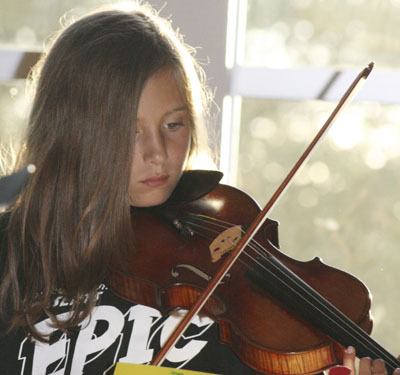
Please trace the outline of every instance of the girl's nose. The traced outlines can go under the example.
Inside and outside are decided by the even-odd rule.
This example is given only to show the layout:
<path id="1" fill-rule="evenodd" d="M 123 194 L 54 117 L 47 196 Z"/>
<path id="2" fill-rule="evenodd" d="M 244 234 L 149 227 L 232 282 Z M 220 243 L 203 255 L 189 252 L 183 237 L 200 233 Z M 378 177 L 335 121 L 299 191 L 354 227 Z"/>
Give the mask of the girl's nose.
<path id="1" fill-rule="evenodd" d="M 156 133 L 148 134 L 145 141 L 143 153 L 144 155 L 144 160 L 149 162 L 152 164 L 161 164 L 165 161 L 167 153 L 166 148 L 166 143 L 162 134 Z"/>

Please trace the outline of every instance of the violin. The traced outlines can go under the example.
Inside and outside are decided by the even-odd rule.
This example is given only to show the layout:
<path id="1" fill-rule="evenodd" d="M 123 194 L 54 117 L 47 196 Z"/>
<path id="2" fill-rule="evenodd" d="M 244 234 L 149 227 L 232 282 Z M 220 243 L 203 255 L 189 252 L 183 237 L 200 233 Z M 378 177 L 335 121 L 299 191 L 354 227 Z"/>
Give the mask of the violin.
<path id="1" fill-rule="evenodd" d="M 219 184 L 221 176 L 218 172 L 189 172 L 184 175 L 170 199 L 161 206 L 143 209 L 132 208 L 132 225 L 135 233 L 139 233 L 132 259 L 126 259 L 121 267 L 112 271 L 109 284 L 118 295 L 131 301 L 155 307 L 165 313 L 177 308 L 189 310 L 152 363 L 158 366 L 190 322 L 192 317 L 201 310 L 219 323 L 221 341 L 231 346 L 244 363 L 263 374 L 316 374 L 340 361 L 343 346 L 353 345 L 359 355 L 383 359 L 390 371 L 400 366 L 400 362 L 369 336 L 372 326 L 369 310 L 371 304 L 368 289 L 355 277 L 325 265 L 317 258 L 309 262 L 299 262 L 284 255 L 278 248 L 277 224 L 266 216 L 304 161 L 337 115 L 339 110 L 353 95 L 353 90 L 363 78 L 367 77 L 372 68 L 372 63 L 362 71 L 347 91 L 332 114 L 268 202 L 263 210 L 246 194 L 235 188 Z"/>
<path id="2" fill-rule="evenodd" d="M 204 307 L 203 312 L 218 322 L 220 330 L 220 341 L 230 346 L 244 363 L 263 374 L 314 374 L 341 362 L 343 347 L 353 345 L 362 356 L 383 357 L 396 368 L 400 363 L 369 337 L 372 327 L 370 312 L 371 301 L 368 289 L 354 276 L 326 265 L 318 257 L 309 262 L 301 262 L 288 257 L 278 249 L 278 222 L 268 219 L 256 235 L 240 260 L 233 266 Z M 132 207 L 132 223 L 134 232 L 142 234 L 136 238 L 134 256 L 126 261 L 123 269 L 113 272 L 110 279 L 110 287 L 122 298 L 157 308 L 166 314 L 178 308 L 190 309 L 227 253 L 223 253 L 219 247 L 210 248 L 210 244 L 219 234 L 239 225 L 242 231 L 249 225 L 260 210 L 254 200 L 245 193 L 235 188 L 214 182 L 222 177 L 220 172 L 190 171 L 184 175 L 170 199 L 162 206 L 145 209 Z M 228 232 L 223 241 L 228 241 L 232 233 Z M 210 189 L 207 193 L 202 196 L 202 191 Z"/>

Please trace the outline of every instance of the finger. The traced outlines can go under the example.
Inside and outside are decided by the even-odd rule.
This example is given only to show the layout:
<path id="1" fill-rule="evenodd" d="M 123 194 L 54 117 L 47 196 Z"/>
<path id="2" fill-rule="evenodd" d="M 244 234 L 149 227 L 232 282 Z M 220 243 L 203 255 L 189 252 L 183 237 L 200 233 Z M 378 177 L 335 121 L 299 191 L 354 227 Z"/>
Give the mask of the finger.
<path id="1" fill-rule="evenodd" d="M 343 361 L 343 365 L 347 367 L 351 370 L 351 375 L 354 375 L 355 373 L 355 358 L 356 356 L 354 347 L 349 346 L 344 352 Z"/>
<path id="2" fill-rule="evenodd" d="M 393 375 L 400 375 L 400 368 L 396 368 L 393 373 Z"/>
<path id="3" fill-rule="evenodd" d="M 359 375 L 371 375 L 372 373 L 372 361 L 369 357 L 365 357 L 360 359 L 359 368 Z"/>
<path id="4" fill-rule="evenodd" d="M 372 373 L 375 375 L 387 375 L 387 374 L 384 361 L 380 359 L 376 359 L 372 361 Z"/>

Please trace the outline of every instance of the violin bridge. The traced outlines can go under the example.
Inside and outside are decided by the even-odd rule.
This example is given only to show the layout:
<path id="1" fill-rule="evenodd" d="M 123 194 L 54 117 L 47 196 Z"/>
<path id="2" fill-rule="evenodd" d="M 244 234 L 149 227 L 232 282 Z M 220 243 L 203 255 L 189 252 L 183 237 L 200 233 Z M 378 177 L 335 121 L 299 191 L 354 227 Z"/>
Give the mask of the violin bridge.
<path id="1" fill-rule="evenodd" d="M 211 257 L 211 261 L 214 263 L 218 261 L 223 255 L 229 252 L 234 249 L 234 248 L 241 238 L 242 227 L 238 225 L 227 229 L 218 235 L 209 246 L 210 253 Z"/>

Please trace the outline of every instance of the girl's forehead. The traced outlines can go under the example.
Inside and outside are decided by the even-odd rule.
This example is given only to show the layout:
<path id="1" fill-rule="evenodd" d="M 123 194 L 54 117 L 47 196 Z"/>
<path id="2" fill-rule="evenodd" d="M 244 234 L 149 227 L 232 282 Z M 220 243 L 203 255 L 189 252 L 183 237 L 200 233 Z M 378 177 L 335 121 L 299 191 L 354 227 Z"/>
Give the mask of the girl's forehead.
<path id="1" fill-rule="evenodd" d="M 186 101 L 179 85 L 174 75 L 168 70 L 163 70 L 152 75 L 146 82 L 142 90 L 139 100 L 139 106 L 145 106 L 147 103 L 152 104 L 165 105 L 177 107 L 181 107 Z M 170 111 L 172 108 L 168 108 Z"/>

